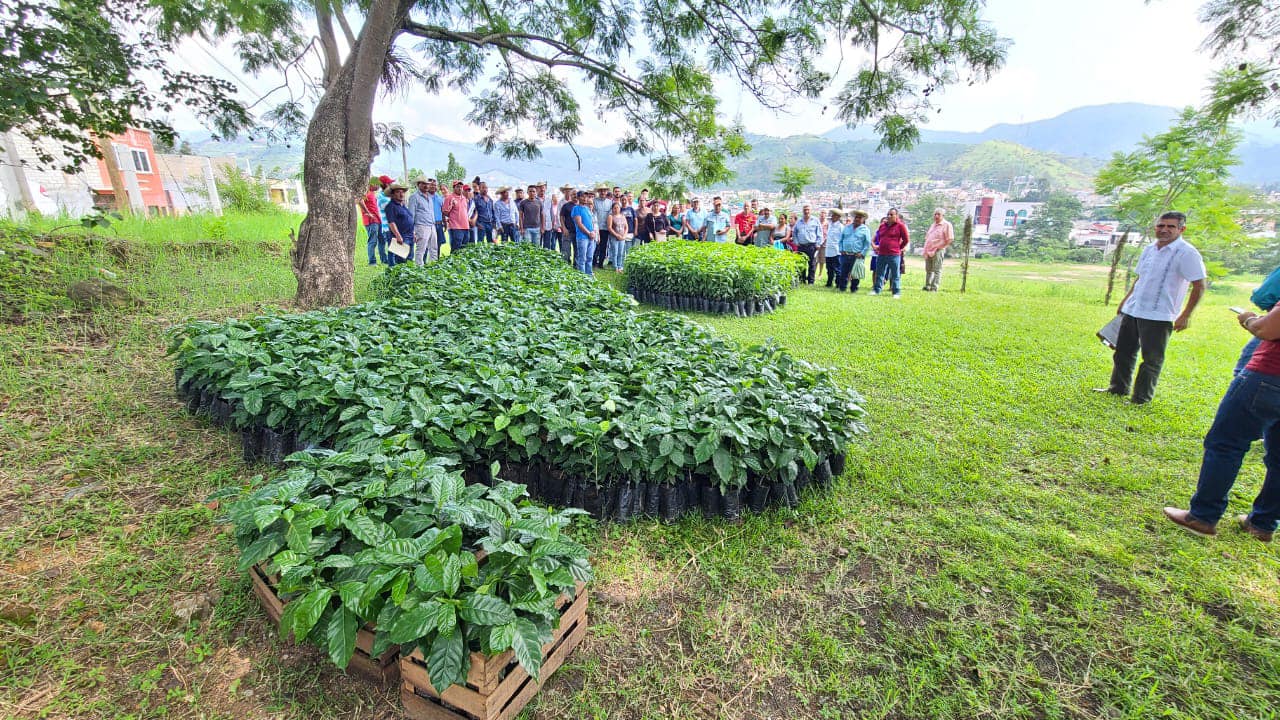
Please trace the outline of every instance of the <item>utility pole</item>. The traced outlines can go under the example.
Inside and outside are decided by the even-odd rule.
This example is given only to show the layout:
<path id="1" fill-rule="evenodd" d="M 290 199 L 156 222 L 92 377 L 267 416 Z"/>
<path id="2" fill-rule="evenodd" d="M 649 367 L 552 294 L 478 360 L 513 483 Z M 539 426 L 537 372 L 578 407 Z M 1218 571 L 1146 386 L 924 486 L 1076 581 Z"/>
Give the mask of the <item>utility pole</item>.
<path id="1" fill-rule="evenodd" d="M 110 139 L 98 135 L 95 139 L 102 155 L 107 172 L 109 183 L 112 189 L 116 211 L 123 214 L 132 212 L 132 206 L 128 197 L 126 187 L 119 164 L 114 144 Z"/>
<path id="2" fill-rule="evenodd" d="M 399 141 L 402 157 L 402 171 L 401 182 L 406 185 L 410 184 L 410 180 L 408 176 L 406 140 L 403 123 L 394 123 L 393 126 L 398 129 Z"/>

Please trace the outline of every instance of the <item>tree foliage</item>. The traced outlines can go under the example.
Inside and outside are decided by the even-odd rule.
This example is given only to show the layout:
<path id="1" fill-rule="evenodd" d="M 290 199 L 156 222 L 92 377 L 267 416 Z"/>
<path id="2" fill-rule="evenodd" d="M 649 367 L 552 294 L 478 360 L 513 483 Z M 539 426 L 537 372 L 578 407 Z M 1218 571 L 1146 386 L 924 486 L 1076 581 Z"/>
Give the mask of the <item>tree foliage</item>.
<path id="1" fill-rule="evenodd" d="M 912 230 L 913 237 L 918 236 L 922 238 L 922 234 L 933 222 L 933 213 L 938 208 L 942 208 L 944 212 L 944 218 L 952 223 L 957 232 L 957 237 L 964 220 L 963 209 L 948 197 L 940 193 L 929 192 L 920 194 L 916 200 L 902 209 L 905 221 Z"/>
<path id="2" fill-rule="evenodd" d="M 794 201 L 802 197 L 807 186 L 813 182 L 813 169 L 808 167 L 799 167 L 781 166 L 774 175 L 774 180 L 779 184 L 781 193 L 784 198 Z"/>
<path id="3" fill-rule="evenodd" d="M 1097 194 L 1113 198 L 1117 216 L 1123 223 L 1145 231 L 1162 212 L 1176 209 L 1183 210 L 1191 216 L 1225 196 L 1230 170 L 1238 162 L 1235 152 L 1241 136 L 1210 113 L 1188 107 L 1183 110 L 1173 125 L 1163 133 L 1144 139 L 1136 150 L 1128 153 L 1116 153 L 1094 180 Z"/>
<path id="4" fill-rule="evenodd" d="M 297 37 L 291 30 L 294 6 L 286 0 L 259 0 L 247 3 L 224 0 L 116 0 L 104 3 L 91 0 L 5 0 L 0 3 L 0 131 L 21 133 L 36 145 L 40 163 L 73 172 L 89 157 L 101 157 L 95 137 L 120 133 L 131 127 L 149 129 L 162 144 L 173 144 L 176 135 L 164 116 L 183 104 L 198 114 L 218 133 L 229 134 L 254 124 L 250 110 L 236 96 L 236 88 L 226 80 L 170 68 L 169 61 L 178 53 L 177 43 L 183 36 L 220 37 L 234 30 L 245 48 L 293 44 Z"/>
<path id="5" fill-rule="evenodd" d="M 1016 238 L 1038 244 L 1069 247 L 1072 222 L 1083 215 L 1083 203 L 1071 193 L 1051 190 L 1043 194 L 1041 203 L 1027 222 L 1018 226 L 1014 234 Z"/>
<path id="6" fill-rule="evenodd" d="M 440 187 L 443 188 L 443 192 L 448 193 L 452 184 L 456 180 L 461 180 L 466 181 L 466 169 L 457 160 L 451 151 L 447 157 L 447 162 L 446 167 L 437 171 L 435 176 Z"/>
<path id="7" fill-rule="evenodd" d="M 1215 118 L 1223 120 L 1233 117 L 1263 115 L 1280 122 L 1280 5 L 1270 0 L 1211 0 L 1201 7 L 1200 19 L 1211 27 L 1202 47 L 1224 62 L 1212 80 L 1208 110 Z"/>

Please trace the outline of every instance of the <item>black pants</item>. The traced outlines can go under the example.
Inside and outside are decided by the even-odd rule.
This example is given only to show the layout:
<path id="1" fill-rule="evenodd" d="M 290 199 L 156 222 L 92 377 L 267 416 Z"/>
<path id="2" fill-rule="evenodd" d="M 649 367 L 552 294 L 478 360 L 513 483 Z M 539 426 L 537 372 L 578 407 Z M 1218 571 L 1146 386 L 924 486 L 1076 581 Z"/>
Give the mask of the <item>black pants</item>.
<path id="1" fill-rule="evenodd" d="M 860 284 L 860 279 L 851 277 L 851 275 L 856 259 L 853 254 L 841 255 L 834 259 L 838 261 L 837 290 L 843 292 L 848 285 L 851 292 L 857 292 Z"/>
<path id="2" fill-rule="evenodd" d="M 516 225 L 511 223 L 502 223 L 499 230 L 499 235 L 503 243 L 510 244 L 516 242 Z"/>
<path id="3" fill-rule="evenodd" d="M 840 256 L 828 256 L 825 258 L 826 278 L 826 287 L 833 287 L 836 279 L 839 273 L 840 260 Z"/>
<path id="4" fill-rule="evenodd" d="M 600 240 L 597 244 L 593 258 L 593 267 L 603 268 L 607 258 L 610 235 L 602 230 L 600 234 Z"/>
<path id="5" fill-rule="evenodd" d="M 1132 383 L 1132 400 L 1136 402 L 1146 402 L 1152 399 L 1164 359 L 1166 347 L 1173 330 L 1173 322 L 1142 319 L 1123 314 L 1113 358 L 1113 369 L 1109 390 L 1117 394 L 1128 394 Z M 1140 351 L 1143 361 L 1138 369 L 1136 381 L 1132 381 L 1134 367 Z"/>
<path id="6" fill-rule="evenodd" d="M 798 245 L 798 250 L 808 258 L 808 267 L 807 272 L 804 277 L 804 281 L 808 284 L 813 284 L 815 279 L 816 267 L 815 257 L 817 244 L 810 243 Z"/>

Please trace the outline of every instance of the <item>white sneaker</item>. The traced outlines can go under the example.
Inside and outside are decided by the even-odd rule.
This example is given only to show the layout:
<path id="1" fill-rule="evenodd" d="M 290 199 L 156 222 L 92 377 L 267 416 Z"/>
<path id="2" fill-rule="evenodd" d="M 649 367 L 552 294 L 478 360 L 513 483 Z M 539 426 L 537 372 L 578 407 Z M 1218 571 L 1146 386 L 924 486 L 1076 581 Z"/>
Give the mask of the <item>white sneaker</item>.
<path id="1" fill-rule="evenodd" d="M 892 295 L 893 299 L 899 299 L 901 298 L 901 294 L 900 293 L 896 293 Z"/>
<path id="2" fill-rule="evenodd" d="M 872 296 L 877 296 L 879 293 L 880 295 L 879 291 L 874 290 L 869 293 Z"/>

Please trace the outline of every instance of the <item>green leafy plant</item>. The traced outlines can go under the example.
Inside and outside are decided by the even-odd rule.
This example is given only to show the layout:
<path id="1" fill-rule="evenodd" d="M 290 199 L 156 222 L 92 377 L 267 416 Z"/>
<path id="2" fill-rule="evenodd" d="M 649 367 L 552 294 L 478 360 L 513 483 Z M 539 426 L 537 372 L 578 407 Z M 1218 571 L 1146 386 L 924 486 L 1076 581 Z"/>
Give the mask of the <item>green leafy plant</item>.
<path id="1" fill-rule="evenodd" d="M 396 645 L 404 652 L 421 648 L 437 691 L 465 680 L 473 650 L 490 655 L 509 650 L 535 679 L 542 663 L 541 646 L 550 639 L 558 621 L 557 602 L 593 576 L 585 548 L 563 533 L 579 510 L 550 511 L 528 503 L 525 487 L 513 484 L 467 485 L 449 462 L 410 448 L 404 436 L 383 442 L 372 452 L 310 451 L 291 455 L 289 468 L 268 483 L 225 491 L 219 497 L 230 499 L 225 519 L 234 525 L 242 571 L 260 563 L 279 576 L 277 590 L 287 602 L 280 623 L 281 633 L 321 645 L 335 664 L 345 668 L 354 653 L 357 629 L 373 623 L 375 656 Z"/>
<path id="2" fill-rule="evenodd" d="M 770 248 L 761 248 L 724 243 L 672 241 L 660 243 L 649 243 L 628 254 L 627 277 L 628 289 L 633 292 L 642 291 L 733 302 L 777 297 L 784 294 L 797 283 L 800 271 L 805 267 L 805 258 L 800 255 Z"/>
<path id="3" fill-rule="evenodd" d="M 170 349 L 179 364 L 179 382 L 195 391 L 212 390 L 233 404 L 235 425 L 295 431 L 302 444 L 328 444 L 343 451 L 372 452 L 389 437 L 405 436 L 406 447 L 453 460 L 468 469 L 482 469 L 499 460 L 512 473 L 550 474 L 603 489 L 638 483 L 670 485 L 695 479 L 733 491 L 752 481 L 795 483 L 829 458 L 842 456 L 848 443 L 865 430 L 860 396 L 836 384 L 827 372 L 770 345 L 742 348 L 673 313 L 635 313 L 627 296 L 575 273 L 554 253 L 523 245 L 470 248 L 429 267 L 397 266 L 375 283 L 376 301 L 340 309 L 221 322 L 192 321 L 175 331 Z M 604 516 L 609 508 L 584 505 L 592 514 Z"/>

